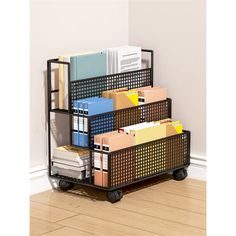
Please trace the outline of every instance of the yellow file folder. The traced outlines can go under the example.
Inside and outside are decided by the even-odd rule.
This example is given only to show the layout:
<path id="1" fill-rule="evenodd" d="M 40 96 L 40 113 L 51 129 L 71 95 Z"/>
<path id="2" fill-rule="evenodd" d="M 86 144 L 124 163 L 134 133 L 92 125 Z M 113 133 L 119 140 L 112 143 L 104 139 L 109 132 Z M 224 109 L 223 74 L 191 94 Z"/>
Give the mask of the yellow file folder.
<path id="1" fill-rule="evenodd" d="M 131 134 L 134 136 L 135 142 L 136 145 L 152 141 L 158 139 L 160 139 L 166 137 L 166 126 L 161 124 L 156 124 L 156 125 L 151 127 L 138 129 L 134 130 L 131 130 L 130 133 Z"/>

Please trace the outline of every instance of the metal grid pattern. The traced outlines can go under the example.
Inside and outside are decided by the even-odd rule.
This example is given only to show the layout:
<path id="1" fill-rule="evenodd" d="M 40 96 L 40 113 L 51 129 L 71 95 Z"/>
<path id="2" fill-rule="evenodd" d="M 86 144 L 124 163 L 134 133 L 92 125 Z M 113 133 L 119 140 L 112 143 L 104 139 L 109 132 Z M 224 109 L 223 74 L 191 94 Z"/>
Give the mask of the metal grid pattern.
<path id="1" fill-rule="evenodd" d="M 101 114 L 95 118 L 92 117 L 94 116 L 88 118 L 88 132 L 89 130 L 88 137 L 88 144 L 90 148 L 93 148 L 94 146 L 94 137 L 95 135 L 105 133 L 110 132 L 115 130 L 114 113 L 112 112 L 108 112 L 110 113 L 105 113 Z"/>
<path id="2" fill-rule="evenodd" d="M 190 133 L 186 131 L 181 134 L 150 142 L 132 147 L 120 150 L 115 152 L 111 152 L 109 156 L 110 160 L 110 174 L 109 187 L 115 187 L 128 184 L 136 180 L 144 179 L 149 176 L 156 175 L 189 164 L 190 156 Z"/>
<path id="3" fill-rule="evenodd" d="M 108 178 L 108 184 L 110 187 L 114 187 L 127 184 L 133 182 L 135 178 L 135 151 L 136 151 L 134 147 L 131 148 L 122 150 L 113 154 L 109 155 L 110 161 L 110 174 Z"/>
<path id="4" fill-rule="evenodd" d="M 140 87 L 152 85 L 153 81 L 152 80 L 152 68 L 148 68 L 146 69 L 116 74 L 108 75 L 97 77 L 87 79 L 72 81 L 70 82 L 71 88 L 71 101 L 72 101 L 84 98 L 97 96 L 101 96 L 102 92 L 107 90 L 128 87 L 128 89 L 132 89 Z"/>
<path id="5" fill-rule="evenodd" d="M 124 109 L 118 110 L 111 112 L 101 114 L 89 117 L 88 121 L 89 129 L 89 148 L 93 148 L 94 139 L 94 135 L 113 131 L 123 127 L 139 123 L 155 121 L 168 118 L 171 118 L 171 99 L 167 99 L 162 101 L 143 105 Z"/>

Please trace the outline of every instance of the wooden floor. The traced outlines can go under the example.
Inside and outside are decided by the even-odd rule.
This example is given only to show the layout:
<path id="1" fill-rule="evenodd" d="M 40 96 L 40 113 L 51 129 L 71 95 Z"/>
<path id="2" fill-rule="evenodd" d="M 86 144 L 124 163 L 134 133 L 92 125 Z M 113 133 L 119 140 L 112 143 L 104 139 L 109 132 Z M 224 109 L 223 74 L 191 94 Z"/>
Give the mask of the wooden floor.
<path id="1" fill-rule="evenodd" d="M 121 201 L 114 204 L 107 202 L 104 193 L 100 191 L 77 186 L 72 190 L 68 192 L 60 192 L 57 190 L 48 191 L 31 196 L 30 215 L 30 236 L 36 236 L 40 235 L 47 236 L 89 236 L 93 235 L 108 236 L 129 236 L 133 235 L 138 236 L 164 235 L 169 236 L 199 236 L 206 235 L 206 182 L 189 179 L 178 182 L 171 179 L 168 175 L 153 179 L 147 182 L 128 187 L 124 189 L 124 196 Z"/>

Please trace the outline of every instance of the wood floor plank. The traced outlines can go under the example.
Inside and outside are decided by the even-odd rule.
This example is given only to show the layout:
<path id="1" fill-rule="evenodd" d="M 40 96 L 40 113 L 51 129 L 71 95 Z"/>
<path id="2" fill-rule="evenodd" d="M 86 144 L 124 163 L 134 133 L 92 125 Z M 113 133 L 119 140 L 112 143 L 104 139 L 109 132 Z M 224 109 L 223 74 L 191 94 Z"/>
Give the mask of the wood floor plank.
<path id="1" fill-rule="evenodd" d="M 167 182 L 151 186 L 151 187 L 148 188 L 154 190 L 162 191 L 173 194 L 181 196 L 185 196 L 191 198 L 203 201 L 206 201 L 206 197 L 205 190 L 195 186 L 186 185 L 182 184 L 177 184 L 178 182 L 167 181 Z"/>
<path id="2" fill-rule="evenodd" d="M 183 236 L 196 235 L 196 236 L 205 235 L 205 231 L 206 230 L 186 225 L 179 223 L 172 222 L 159 218 L 155 218 L 151 216 L 147 216 L 141 213 L 134 212 L 128 211 L 124 206 L 124 209 L 119 209 L 122 205 L 123 199 L 114 205 L 106 202 L 94 202 L 92 203 L 85 200 L 81 206 L 75 209 L 81 214 L 88 216 L 97 218 L 102 220 L 128 226 L 134 228 L 151 232 L 158 234 L 165 235 L 172 235 L 174 236 L 179 235 Z M 138 206 L 142 209 L 142 205 Z M 155 209 L 158 210 L 158 208 Z"/>
<path id="3" fill-rule="evenodd" d="M 54 207 L 49 206 L 44 204 L 33 202 L 31 202 L 30 205 L 30 216 L 40 219 L 50 222 L 54 222 L 70 217 L 77 215 L 76 213 Z"/>
<path id="4" fill-rule="evenodd" d="M 45 223 L 40 229 L 49 231 L 41 231 L 44 236 L 61 236 L 88 235 L 93 234 L 103 236 L 118 236 L 122 235 L 149 236 L 157 235 L 174 236 L 205 236 L 205 213 L 206 209 L 205 194 L 205 182 L 195 180 L 187 179 L 183 181 L 174 181 L 167 176 L 167 181 L 163 178 L 152 179 L 124 189 L 124 197 L 119 203 L 112 204 L 107 201 L 104 192 L 90 188 L 83 187 L 79 186 L 68 192 L 49 191 L 31 196 L 31 217 L 36 221 L 31 223 L 32 230 L 31 236 L 37 236 L 41 224 Z M 56 229 L 52 228 L 52 224 L 55 224 Z"/>
<path id="5" fill-rule="evenodd" d="M 32 201 L 45 204 L 56 207 L 71 211 L 73 212 L 75 208 L 79 206 L 80 204 L 78 197 L 75 195 L 62 192 L 58 192 L 57 190 L 49 190 L 51 191 L 46 191 L 42 193 L 34 195 L 30 197 L 31 201 Z"/>
<path id="6" fill-rule="evenodd" d="M 148 188 L 144 189 L 143 189 L 125 194 L 125 198 L 139 199 L 151 202 L 156 203 L 162 204 L 170 207 L 177 208 L 192 212 L 203 214 L 205 214 L 206 210 L 206 203 L 207 202 L 187 197 L 185 196 L 181 196 L 168 193 L 167 193 L 163 191 L 155 191 L 151 190 Z"/>
<path id="7" fill-rule="evenodd" d="M 168 181 L 167 181 L 164 183 L 166 187 L 167 186 L 173 187 L 178 187 L 182 189 L 190 187 L 191 189 L 191 187 L 197 190 L 202 191 L 204 192 L 206 188 L 207 187 L 202 184 L 197 183 L 199 182 L 189 180 L 190 179 L 186 179 L 182 181 L 176 181 L 172 179 Z"/>
<path id="8" fill-rule="evenodd" d="M 50 223 L 46 221 L 42 220 L 32 217 L 30 217 L 30 235 L 33 236 L 37 236 L 42 234 L 45 233 L 56 230 L 57 229 L 63 227 L 55 223 Z"/>
<path id="9" fill-rule="evenodd" d="M 143 200 L 139 200 L 134 198 L 123 198 L 121 202 L 118 203 L 120 204 L 115 204 L 114 206 L 120 209 L 127 210 L 141 214 L 156 217 L 164 220 L 178 223 L 203 229 L 207 228 L 206 227 L 206 222 L 205 215 L 200 214 L 187 211 L 159 204 L 153 204 L 152 202 L 148 202 Z"/>
<path id="10" fill-rule="evenodd" d="M 152 236 L 157 235 L 155 236 L 160 236 L 162 235 L 152 233 L 137 229 L 107 221 L 89 216 L 84 215 L 80 215 L 76 216 L 69 219 L 63 220 L 58 223 L 60 224 L 69 227 L 71 227 L 101 236 L 122 236 L 126 235 L 133 236 Z M 98 209 L 94 209 L 95 212 Z"/>
<path id="11" fill-rule="evenodd" d="M 158 190 L 154 192 L 146 189 L 144 189 L 134 193 L 133 192 L 134 196 L 132 200 L 126 199 L 126 194 L 122 201 L 121 208 L 128 209 L 132 211 L 136 208 L 140 214 L 144 213 L 152 216 L 156 216 L 160 218 L 182 223 L 186 220 L 186 224 L 202 228 L 205 228 L 205 217 L 197 214 L 190 211 L 184 211 L 180 209 L 176 208 L 172 208 L 167 205 L 167 206 L 153 204 L 149 202 L 142 201 L 147 199 L 142 199 L 138 201 L 137 195 L 144 194 L 148 191 L 150 196 L 158 195 Z M 76 209 L 77 206 L 83 205 L 84 199 L 80 199 L 75 195 L 67 193 L 53 192 L 49 191 L 42 194 L 41 201 L 46 204 L 49 203 L 57 207 L 64 207 L 68 210 L 70 201 L 77 201 L 77 203 L 73 209 L 73 212 L 78 212 Z M 174 202 L 176 204 L 173 198 L 172 199 L 172 203 Z M 86 201 L 85 204 L 91 204 Z M 158 208 L 158 211 L 155 210 Z M 50 199 L 50 201 L 47 200 Z M 185 201 L 186 204 L 186 198 Z M 63 206 L 60 205 L 63 204 Z M 172 196 L 174 195 L 169 195 Z"/>
<path id="12" fill-rule="evenodd" d="M 180 181 L 188 185 L 200 187 L 206 189 L 206 181 L 199 180 L 188 178 L 187 177 L 184 181 Z"/>
<path id="13" fill-rule="evenodd" d="M 67 227 L 63 227 L 59 229 L 51 232 L 40 235 L 41 236 L 93 236 L 96 234 L 93 234 L 86 232 L 80 230 Z"/>

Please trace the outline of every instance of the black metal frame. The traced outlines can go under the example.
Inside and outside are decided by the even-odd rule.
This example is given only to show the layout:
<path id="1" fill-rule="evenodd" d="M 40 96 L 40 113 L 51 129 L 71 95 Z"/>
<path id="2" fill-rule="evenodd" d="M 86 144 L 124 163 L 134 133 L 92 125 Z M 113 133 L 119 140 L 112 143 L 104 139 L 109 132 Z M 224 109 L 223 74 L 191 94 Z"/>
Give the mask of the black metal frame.
<path id="1" fill-rule="evenodd" d="M 105 79 L 111 79 L 115 76 L 122 76 L 123 79 L 133 74 L 146 73 L 150 74 L 150 78 L 147 83 L 141 84 L 144 86 L 150 85 L 153 86 L 153 73 L 154 75 L 153 67 L 154 63 L 153 50 L 142 49 L 142 52 L 146 52 L 150 53 L 151 59 L 151 68 L 144 69 L 128 72 L 90 78 L 77 81 L 70 82 L 70 63 L 61 61 L 60 62 L 58 58 L 49 60 L 47 62 L 47 74 L 48 116 L 48 173 L 50 177 L 60 180 L 65 180 L 69 182 L 92 187 L 97 189 L 101 189 L 107 191 L 112 191 L 138 182 L 143 181 L 156 176 L 171 172 L 175 170 L 188 167 L 190 164 L 190 131 L 183 131 L 187 134 L 188 140 L 187 152 L 186 157 L 187 162 L 180 166 L 142 178 L 142 179 L 135 180 L 129 183 L 120 185 L 118 186 L 112 187 L 110 182 L 111 176 L 109 169 L 111 168 L 110 157 L 114 152 L 108 154 L 108 187 L 97 186 L 93 184 L 92 169 L 93 168 L 92 163 L 93 150 L 91 150 L 93 143 L 91 143 L 91 137 L 90 133 L 91 125 L 91 121 L 102 116 L 106 113 L 88 117 L 88 136 L 90 143 L 90 176 L 89 180 L 83 180 L 83 181 L 69 177 L 56 174 L 52 176 L 51 169 L 51 127 L 50 123 L 51 117 L 51 112 L 64 114 L 70 116 L 70 133 L 72 129 L 72 96 L 73 84 L 83 85 L 92 81 L 102 81 Z M 60 91 L 57 89 L 51 90 L 51 74 L 52 64 L 63 64 L 68 66 L 68 110 L 55 108 L 56 109 L 52 109 L 52 93 L 56 93 Z M 153 103 L 154 105 L 162 102 L 167 102 L 168 106 L 167 117 L 161 117 L 164 118 L 171 118 L 171 99 L 167 99 L 166 101 L 156 102 L 158 103 Z M 129 108 L 125 109 L 119 110 L 112 112 L 117 115 L 125 110 L 129 111 L 137 108 Z M 129 89 L 140 87 L 140 84 L 135 84 L 135 82 L 129 86 Z M 123 83 L 117 85 L 113 85 L 111 89 L 115 88 L 119 88 L 123 86 Z M 85 94 L 81 95 L 75 99 L 80 99 L 82 98 L 89 97 L 89 96 Z M 91 94 L 95 96 L 101 95 L 102 90 L 98 90 L 98 94 Z M 153 104 L 146 104 L 138 107 L 147 107 Z M 171 140 L 174 136 L 168 137 L 164 139 Z M 70 135 L 70 145 L 72 142 L 72 135 Z M 148 143 L 137 145 L 148 145 Z M 115 152 L 123 151 L 124 149 Z"/>

